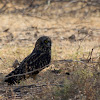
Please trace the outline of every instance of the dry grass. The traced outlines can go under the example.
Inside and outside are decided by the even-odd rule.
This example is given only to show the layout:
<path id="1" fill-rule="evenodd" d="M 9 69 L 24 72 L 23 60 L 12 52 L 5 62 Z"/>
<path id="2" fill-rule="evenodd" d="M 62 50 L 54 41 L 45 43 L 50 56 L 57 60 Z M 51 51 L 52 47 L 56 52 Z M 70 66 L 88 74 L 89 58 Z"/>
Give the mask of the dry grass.
<path id="1" fill-rule="evenodd" d="M 100 28 L 99 30 L 100 24 L 100 18 L 96 17 L 90 17 L 85 19 L 79 18 L 66 17 L 56 18 L 56 15 L 54 18 L 47 20 L 42 20 L 49 17 L 47 17 L 47 16 L 39 18 L 35 17 L 23 16 L 19 14 L 16 15 L 12 14 L 5 15 L 7 14 L 3 15 L 0 15 L 0 43 L 1 41 L 0 48 L 0 83 L 1 81 L 0 88 L 0 99 L 3 100 L 7 99 L 7 100 L 11 99 L 16 100 L 16 99 L 27 100 L 48 100 L 67 100 L 80 100 L 99 100 L 100 98 L 99 93 L 100 95 Z M 13 63 L 16 59 L 20 62 L 29 54 L 31 53 L 34 47 L 35 42 L 41 35 L 46 35 L 50 37 L 51 38 L 53 43 L 52 48 L 52 61 L 56 60 L 59 62 L 56 62 L 52 64 L 47 68 L 42 71 L 37 75 L 36 79 L 30 78 L 26 80 L 21 81 L 21 82 L 22 83 L 11 86 L 6 85 L 8 84 L 2 84 L 5 75 L 12 71 L 14 68 L 11 67 Z M 74 60 L 72 62 L 62 61 L 58 61 L 64 59 L 70 59 Z M 86 62 L 89 57 L 90 52 L 91 54 L 92 49 L 93 49 L 90 62 Z M 70 39 L 68 38 L 73 35 L 75 35 L 75 41 L 74 39 Z M 2 32 L 7 29 L 9 28 L 8 32 Z M 14 36 L 12 37 L 11 38 L 10 32 Z M 47 11 L 51 10 L 50 9 L 49 7 Z M 97 63 L 92 63 L 94 62 L 99 62 Z M 17 88 L 17 91 L 13 91 L 16 90 Z M 70 75 L 67 74 L 70 73 Z M 54 5 L 53 3 L 52 6 Z M 79 61 L 77 62 L 74 61 Z"/>

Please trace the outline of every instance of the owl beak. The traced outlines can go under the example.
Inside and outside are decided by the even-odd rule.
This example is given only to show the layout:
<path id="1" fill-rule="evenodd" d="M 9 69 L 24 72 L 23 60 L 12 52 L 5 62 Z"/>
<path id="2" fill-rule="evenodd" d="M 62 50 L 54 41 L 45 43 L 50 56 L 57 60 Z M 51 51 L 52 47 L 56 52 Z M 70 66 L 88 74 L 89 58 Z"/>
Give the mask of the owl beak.
<path id="1" fill-rule="evenodd" d="M 48 42 L 47 44 L 49 48 L 51 46 L 52 45 Z"/>

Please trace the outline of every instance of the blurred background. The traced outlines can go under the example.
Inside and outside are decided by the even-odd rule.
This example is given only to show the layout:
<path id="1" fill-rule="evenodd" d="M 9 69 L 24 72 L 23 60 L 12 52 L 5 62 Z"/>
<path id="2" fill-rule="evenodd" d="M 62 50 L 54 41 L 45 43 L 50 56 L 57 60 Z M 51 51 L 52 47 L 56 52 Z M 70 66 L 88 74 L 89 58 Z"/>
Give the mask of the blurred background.
<path id="1" fill-rule="evenodd" d="M 38 76 L 37 80 L 28 79 L 28 80 L 22 82 L 19 86 L 27 85 L 23 88 L 19 89 L 20 90 L 19 94 L 13 91 L 17 87 L 13 87 L 7 86 L 0 84 L 0 100 L 11 99 L 16 99 L 17 94 L 20 99 L 31 100 L 47 100 L 49 97 L 49 100 L 100 100 L 100 95 L 99 97 L 100 91 L 100 0 L 0 0 L 0 78 L 1 84 L 6 74 L 14 70 L 14 66 L 15 62 L 21 62 L 25 57 L 31 53 L 34 47 L 36 40 L 41 36 L 45 35 L 51 38 L 53 43 L 52 48 L 52 61 L 61 61 L 58 63 L 53 63 L 53 65 L 50 65 L 50 68 L 42 71 Z M 29 87 L 26 86 L 35 83 L 36 86 Z M 70 62 L 65 60 L 72 60 Z M 66 76 L 70 73 L 70 76 Z"/>

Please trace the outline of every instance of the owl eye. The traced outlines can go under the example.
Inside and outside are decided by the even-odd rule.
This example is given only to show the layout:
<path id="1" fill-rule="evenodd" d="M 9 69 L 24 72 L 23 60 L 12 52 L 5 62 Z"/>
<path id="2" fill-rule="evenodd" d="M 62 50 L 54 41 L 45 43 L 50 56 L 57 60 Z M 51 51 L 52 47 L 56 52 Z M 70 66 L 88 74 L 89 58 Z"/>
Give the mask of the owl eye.
<path id="1" fill-rule="evenodd" d="M 48 41 L 46 40 L 43 42 L 48 43 Z"/>

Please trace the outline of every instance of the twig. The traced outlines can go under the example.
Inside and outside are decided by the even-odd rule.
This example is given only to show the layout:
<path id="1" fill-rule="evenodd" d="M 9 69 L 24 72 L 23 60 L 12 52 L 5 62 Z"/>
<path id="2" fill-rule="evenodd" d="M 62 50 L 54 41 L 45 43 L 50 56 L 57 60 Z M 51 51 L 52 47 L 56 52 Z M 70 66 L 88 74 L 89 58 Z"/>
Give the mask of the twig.
<path id="1" fill-rule="evenodd" d="M 12 77 L 21 76 L 33 73 L 34 72 L 39 71 L 45 68 L 49 65 L 51 64 L 49 64 L 41 68 L 33 70 L 33 71 L 28 72 L 21 74 L 14 75 L 7 77 L 4 78 L 6 79 L 11 78 Z"/>
<path id="2" fill-rule="evenodd" d="M 86 65 L 87 63 L 83 61 L 73 60 L 57 60 L 53 61 L 49 64 L 41 68 L 33 70 L 33 71 L 28 72 L 21 74 L 14 75 L 7 77 L 4 78 L 7 79 L 12 77 L 21 76 L 33 73 L 33 72 L 42 70 L 43 69 L 52 64 L 57 63 L 70 62 L 70 63 L 73 62 L 78 62 L 82 63 Z M 91 62 L 94 63 L 100 63 L 100 62 Z"/>
<path id="3" fill-rule="evenodd" d="M 6 6 L 8 2 L 9 1 L 5 0 L 5 2 L 3 6 L 0 10 L 0 13 L 4 12 L 6 10 L 3 10 Z"/>
<path id="4" fill-rule="evenodd" d="M 93 47 L 87 58 L 87 59 L 89 63 L 92 58 L 93 50 L 96 48 L 100 47 L 100 46 L 96 46 L 94 47 Z"/>
<path id="5" fill-rule="evenodd" d="M 41 85 L 31 84 L 33 85 L 29 85 L 19 86 L 15 89 L 12 91 L 16 92 L 20 89 L 23 88 L 28 87 L 26 88 L 36 87 L 40 87 L 53 86 L 57 86 L 64 87 L 64 85 L 60 84 L 48 84 L 50 85 L 46 84 Z"/>

